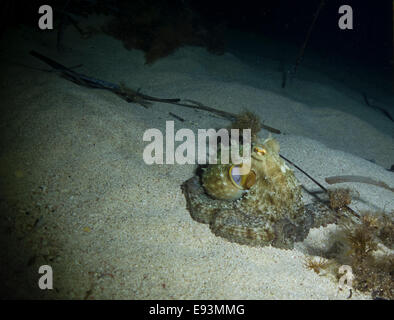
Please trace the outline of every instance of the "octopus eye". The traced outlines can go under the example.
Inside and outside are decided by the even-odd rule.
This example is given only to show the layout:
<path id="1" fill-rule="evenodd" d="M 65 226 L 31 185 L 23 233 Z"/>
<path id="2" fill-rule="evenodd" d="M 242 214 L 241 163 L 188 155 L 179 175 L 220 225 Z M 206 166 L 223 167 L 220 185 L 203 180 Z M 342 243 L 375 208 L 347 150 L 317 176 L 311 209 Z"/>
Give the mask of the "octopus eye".
<path id="1" fill-rule="evenodd" d="M 237 165 L 233 165 L 232 167 L 231 165 L 229 172 L 229 176 L 231 181 L 237 188 L 245 190 L 246 189 L 250 189 L 256 182 L 256 174 L 251 169 L 248 174 L 241 174 L 241 166 Z"/>
<path id="2" fill-rule="evenodd" d="M 258 147 L 254 147 L 253 151 L 259 155 L 262 156 L 266 154 L 266 150 L 264 148 Z"/>

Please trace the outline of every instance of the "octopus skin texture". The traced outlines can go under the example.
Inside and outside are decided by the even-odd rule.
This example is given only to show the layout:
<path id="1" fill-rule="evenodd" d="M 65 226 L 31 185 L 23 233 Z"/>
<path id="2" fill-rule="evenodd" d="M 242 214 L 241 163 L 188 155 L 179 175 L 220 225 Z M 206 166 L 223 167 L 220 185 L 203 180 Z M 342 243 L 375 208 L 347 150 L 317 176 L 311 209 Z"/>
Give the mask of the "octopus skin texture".
<path id="1" fill-rule="evenodd" d="M 336 222 L 336 213 L 320 202 L 303 205 L 301 188 L 293 172 L 279 156 L 279 145 L 275 139 L 269 138 L 264 141 L 258 140 L 252 144 L 251 162 L 249 174 L 240 178 L 232 174 L 233 164 L 215 164 L 201 170 L 202 174 L 196 175 L 183 183 L 182 188 L 186 198 L 188 209 L 192 218 L 196 221 L 207 224 L 215 235 L 236 243 L 253 246 L 272 246 L 285 249 L 292 249 L 295 242 L 303 241 L 307 236 L 311 228 L 315 228 Z"/>

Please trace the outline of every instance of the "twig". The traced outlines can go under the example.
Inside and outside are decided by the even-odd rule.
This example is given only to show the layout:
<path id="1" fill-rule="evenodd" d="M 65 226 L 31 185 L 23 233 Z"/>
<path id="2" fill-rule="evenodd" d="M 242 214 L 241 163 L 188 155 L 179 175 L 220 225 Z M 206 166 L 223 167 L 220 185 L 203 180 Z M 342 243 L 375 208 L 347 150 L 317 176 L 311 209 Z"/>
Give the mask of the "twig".
<path id="1" fill-rule="evenodd" d="M 367 106 L 371 107 L 370 102 L 369 104 L 369 100 L 366 94 L 363 92 L 362 94 L 365 102 Z"/>
<path id="2" fill-rule="evenodd" d="M 344 176 L 335 176 L 329 177 L 325 179 L 328 184 L 344 183 L 348 182 L 363 183 L 377 186 L 391 191 L 394 192 L 394 188 L 392 188 L 385 183 L 384 182 L 375 180 L 369 177 L 360 176 L 354 175 L 346 175 Z"/>
<path id="3" fill-rule="evenodd" d="M 183 100 L 190 103 L 181 102 L 181 99 L 168 99 L 158 98 L 146 95 L 125 86 L 123 83 L 117 84 L 94 78 L 75 72 L 51 59 L 32 50 L 30 54 L 44 62 L 60 72 L 63 77 L 75 83 L 92 88 L 96 88 L 108 90 L 113 92 L 124 99 L 128 102 L 135 102 L 147 108 L 151 105 L 150 101 L 172 104 L 185 107 L 207 111 L 219 115 L 232 121 L 236 119 L 236 114 L 209 107 L 192 100 Z M 262 128 L 274 133 L 280 134 L 281 131 L 261 123 Z"/>
<path id="4" fill-rule="evenodd" d="M 324 191 L 327 193 L 328 193 L 328 190 L 323 186 L 307 173 L 302 169 L 291 161 L 286 158 L 283 156 L 279 154 L 279 156 L 288 162 L 292 165 L 299 170 L 309 178 L 316 184 Z M 346 205 L 343 207 L 346 207 L 352 214 L 358 218 L 360 218 L 360 215 L 348 206 Z"/>
<path id="5" fill-rule="evenodd" d="M 300 171 L 309 178 L 323 190 L 326 192 L 328 192 L 328 190 L 323 186 L 307 173 L 302 169 L 291 161 L 284 157 L 285 156 L 279 155 L 282 158 L 288 162 Z"/>
<path id="6" fill-rule="evenodd" d="M 206 111 L 219 115 L 232 121 L 233 120 L 236 118 L 236 114 L 217 109 L 203 105 L 203 104 L 196 102 L 193 101 L 194 105 L 187 103 L 180 102 L 172 103 L 176 105 L 177 105 L 194 109 L 197 109 Z M 191 100 L 183 100 L 186 101 L 190 101 L 191 103 Z"/>
<path id="7" fill-rule="evenodd" d="M 178 120 L 182 122 L 183 122 L 186 120 L 182 118 L 171 112 L 169 112 L 169 114 Z"/>
<path id="8" fill-rule="evenodd" d="M 363 92 L 362 94 L 365 102 L 367 106 L 368 106 L 381 112 L 392 121 L 394 121 L 393 117 L 391 115 L 388 111 L 383 108 L 373 105 L 371 105 L 369 100 L 366 94 Z"/>
<path id="9" fill-rule="evenodd" d="M 325 3 L 325 0 L 321 0 L 320 4 L 315 14 L 314 13 L 314 17 L 307 34 L 304 42 L 301 48 L 292 72 L 295 74 L 297 70 L 298 66 L 301 62 L 303 58 L 305 49 L 309 40 L 310 37 L 315 24 L 320 12 L 323 7 Z"/>

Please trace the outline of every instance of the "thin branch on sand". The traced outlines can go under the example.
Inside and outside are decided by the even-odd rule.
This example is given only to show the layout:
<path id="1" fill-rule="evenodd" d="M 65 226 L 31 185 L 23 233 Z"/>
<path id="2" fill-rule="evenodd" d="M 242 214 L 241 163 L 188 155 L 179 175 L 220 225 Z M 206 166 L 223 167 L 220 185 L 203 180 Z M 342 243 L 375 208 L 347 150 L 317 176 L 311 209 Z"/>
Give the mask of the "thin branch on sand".
<path id="1" fill-rule="evenodd" d="M 152 102 L 158 102 L 171 104 L 184 107 L 206 111 L 220 116 L 232 121 L 238 116 L 233 113 L 228 112 L 203 105 L 202 103 L 191 100 L 182 100 L 178 98 L 172 99 L 157 98 L 140 93 L 139 90 L 134 90 L 128 87 L 124 83 L 116 84 L 94 78 L 78 73 L 35 51 L 30 51 L 30 54 L 35 57 L 46 63 L 56 70 L 65 78 L 79 85 L 87 87 L 108 90 L 116 94 L 128 102 L 136 103 L 148 109 L 152 104 Z M 261 127 L 273 133 L 280 134 L 282 131 L 261 123 Z"/>

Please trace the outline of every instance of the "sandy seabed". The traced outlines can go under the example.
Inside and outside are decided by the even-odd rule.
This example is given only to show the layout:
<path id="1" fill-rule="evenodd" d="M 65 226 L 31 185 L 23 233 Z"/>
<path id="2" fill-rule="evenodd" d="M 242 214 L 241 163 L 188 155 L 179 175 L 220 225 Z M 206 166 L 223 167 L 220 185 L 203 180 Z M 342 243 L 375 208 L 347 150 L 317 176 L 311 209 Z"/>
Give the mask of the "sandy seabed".
<path id="1" fill-rule="evenodd" d="M 123 81 L 129 86 L 152 96 L 195 100 L 210 106 L 236 113 L 247 109 L 256 113 L 269 125 L 280 129 L 284 134 L 274 135 L 280 144 L 282 153 L 327 187 L 323 178 L 336 175 L 365 175 L 394 186 L 394 174 L 386 170 L 394 163 L 393 124 L 384 115 L 366 106 L 361 95 L 341 84 L 333 86 L 309 79 L 320 75 L 308 70 L 292 83 L 286 94 L 280 94 L 281 73 L 275 66 L 275 60 L 263 59 L 258 68 L 253 68 L 231 53 L 220 56 L 210 55 L 204 48 L 185 47 L 149 66 L 144 65 L 143 52 L 127 51 L 119 41 L 102 34 L 83 39 L 70 29 L 65 40 L 66 52 L 60 53 L 55 50 L 55 32 L 34 32 L 21 28 L 7 34 L 1 53 L 1 155 L 0 159 L 2 280 L 7 297 L 35 298 L 110 299 L 346 299 L 349 294 L 338 290 L 338 282 L 331 275 L 319 275 L 304 267 L 305 256 L 327 249 L 336 229 L 334 225 L 312 230 L 305 241 L 297 244 L 293 250 L 283 250 L 272 247 L 255 248 L 231 243 L 212 234 L 208 226 L 191 220 L 180 185 L 193 175 L 196 165 L 146 165 L 142 157 L 146 144 L 141 137 L 148 128 L 157 128 L 165 132 L 165 120 L 173 120 L 177 129 L 218 128 L 228 126 L 228 121 L 203 112 L 157 103 L 149 109 L 126 102 L 110 92 L 85 88 L 61 78 L 54 72 L 43 72 L 14 64 L 9 61 L 44 69 L 49 67 L 28 54 L 33 49 L 67 66 L 84 65 L 76 71 L 115 83 Z M 349 183 L 344 185 L 358 192 L 359 196 L 350 206 L 355 210 L 394 210 L 393 192 L 370 185 Z M 37 286 L 39 265 L 51 265 L 54 273 L 54 290 L 40 291 Z M 317 186 L 296 170 L 297 179 L 310 191 L 318 191 Z M 354 292 L 352 299 L 368 299 L 369 295 Z M 169 111 L 187 120 L 181 123 L 170 116 Z M 313 201 L 306 192 L 304 202 Z M 261 131 L 259 135 L 264 138 L 268 133 Z M 275 85 L 279 90 L 270 90 Z"/>

